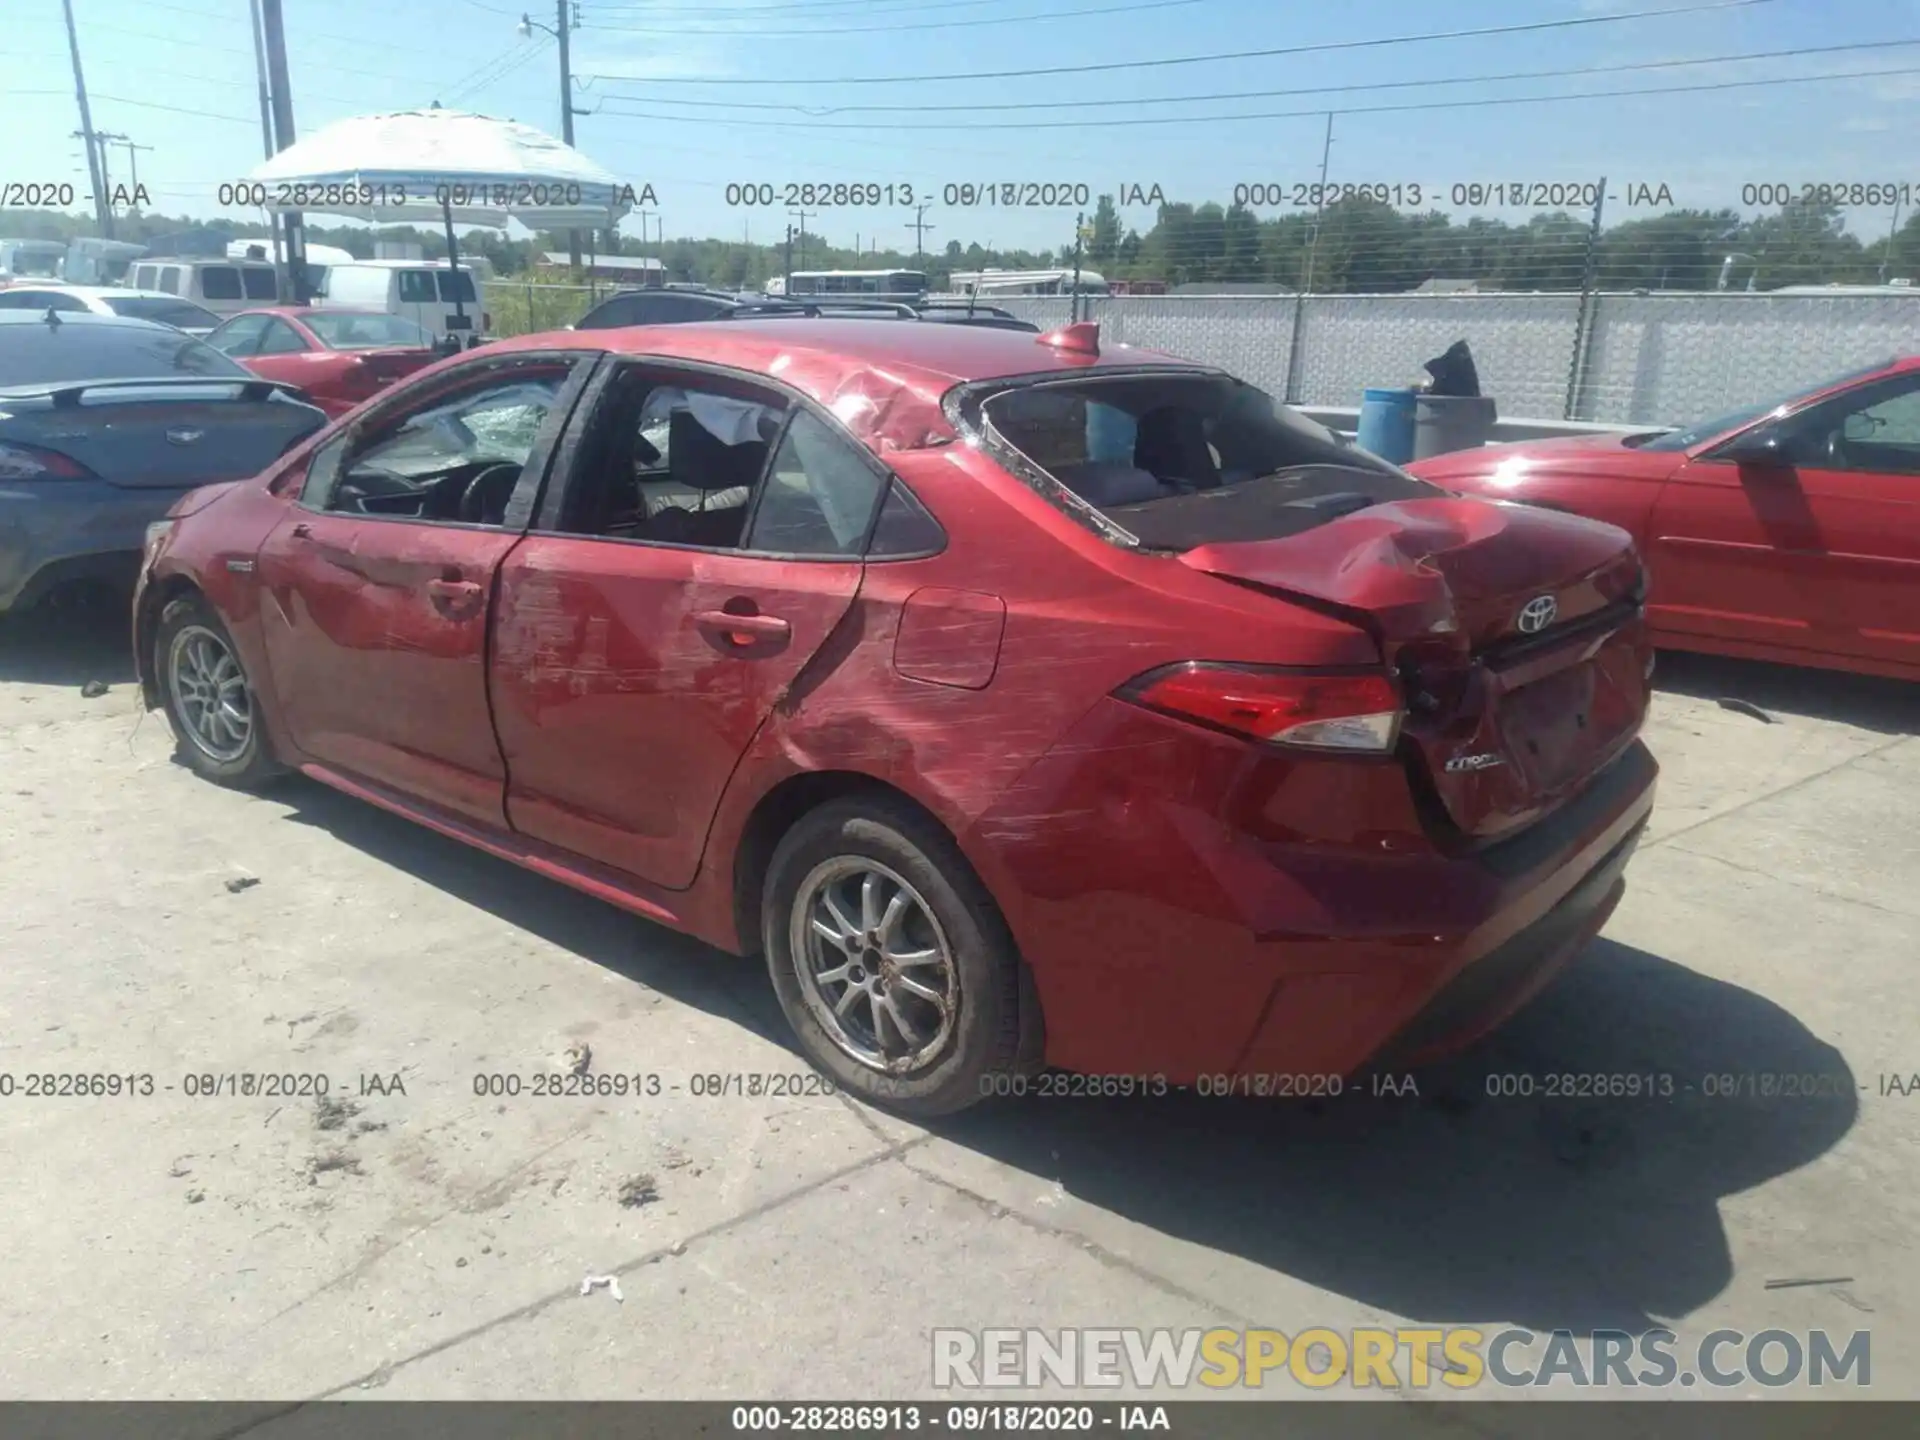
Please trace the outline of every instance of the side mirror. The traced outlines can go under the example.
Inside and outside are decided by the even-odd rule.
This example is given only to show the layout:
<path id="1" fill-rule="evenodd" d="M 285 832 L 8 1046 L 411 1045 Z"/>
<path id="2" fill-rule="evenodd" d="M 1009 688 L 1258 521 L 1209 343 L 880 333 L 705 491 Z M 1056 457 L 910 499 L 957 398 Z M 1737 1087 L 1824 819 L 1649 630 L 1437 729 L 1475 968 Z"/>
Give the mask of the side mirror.
<path id="1" fill-rule="evenodd" d="M 1719 450 L 1718 457 L 1738 464 L 1765 467 L 1776 467 L 1788 465 L 1790 461 L 1780 433 L 1772 426 L 1762 426 L 1738 436 Z"/>
<path id="2" fill-rule="evenodd" d="M 1881 418 L 1865 411 L 1857 411 L 1847 415 L 1842 422 L 1842 438 L 1849 442 L 1870 442 L 1885 423 Z"/>

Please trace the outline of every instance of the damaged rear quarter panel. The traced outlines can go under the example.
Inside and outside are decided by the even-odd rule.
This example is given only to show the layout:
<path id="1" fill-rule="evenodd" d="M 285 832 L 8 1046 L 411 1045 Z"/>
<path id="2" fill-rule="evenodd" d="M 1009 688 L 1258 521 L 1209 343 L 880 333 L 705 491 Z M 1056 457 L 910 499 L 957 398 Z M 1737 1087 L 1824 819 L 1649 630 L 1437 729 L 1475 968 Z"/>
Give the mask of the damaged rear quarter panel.
<path id="1" fill-rule="evenodd" d="M 977 834 L 976 822 L 1116 687 L 1159 665 L 1187 659 L 1241 660 L 1254 663 L 1365 663 L 1378 659 L 1370 638 L 1354 627 L 1217 581 L 1160 556 L 1142 555 L 1105 543 L 966 443 L 886 455 L 890 466 L 938 518 L 949 539 L 941 554 L 919 559 L 868 562 L 860 590 L 840 627 L 761 726 L 730 787 L 708 847 L 709 864 L 730 865 L 752 810 L 776 785 L 801 773 L 828 771 L 871 777 L 904 793 L 939 818 L 1000 902 L 1019 942 L 1025 886 L 1005 868 L 1009 845 Z M 995 598 L 1005 606 L 1004 630 L 989 683 L 975 690 L 902 675 L 896 655 L 902 609 L 911 596 L 928 588 L 966 592 L 976 610 Z M 976 666 L 981 625 L 963 623 L 952 630 L 957 671 Z M 914 636 L 915 668 L 939 669 L 943 662 L 935 632 Z"/>

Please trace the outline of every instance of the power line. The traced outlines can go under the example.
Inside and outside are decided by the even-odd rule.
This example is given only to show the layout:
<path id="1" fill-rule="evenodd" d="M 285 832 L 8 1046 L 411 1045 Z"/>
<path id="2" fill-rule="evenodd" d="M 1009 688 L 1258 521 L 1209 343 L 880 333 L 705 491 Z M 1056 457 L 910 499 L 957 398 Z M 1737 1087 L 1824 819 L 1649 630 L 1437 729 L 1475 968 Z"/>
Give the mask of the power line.
<path id="1" fill-rule="evenodd" d="M 549 41 L 543 35 L 531 46 L 516 45 L 507 52 L 486 63 L 454 86 L 447 96 L 446 104 L 451 105 L 484 91 L 545 53 Z"/>
<path id="2" fill-rule="evenodd" d="M 257 117 L 248 119 L 199 110 L 128 98 L 90 90 L 92 99 L 106 100 L 139 108 L 152 109 L 202 118 L 253 125 L 257 124 Z M 65 95 L 69 92 L 61 90 L 9 90 L 7 94 L 41 96 Z"/>
<path id="3" fill-rule="evenodd" d="M 1775 0 L 1707 0 L 1680 7 L 1591 15 L 1462 30 L 1319 43 L 1195 56 L 997 71 L 878 77 L 742 77 L 720 78 L 668 77 L 650 78 L 646 84 L 761 85 L 796 85 L 921 84 L 948 81 L 1014 78 L 1108 72 L 1188 65 L 1225 61 L 1358 50 L 1398 45 L 1541 32 L 1765 5 Z"/>
<path id="4" fill-rule="evenodd" d="M 819 0 L 803 6 L 791 3 L 736 5 L 701 5 L 701 15 L 765 15 L 779 13 L 800 13 L 841 18 L 837 12 L 874 15 L 928 13 L 996 4 L 1017 3 L 1017 0 L 938 0 L 931 4 L 913 3 L 899 4 L 894 0 Z M 632 13 L 652 18 L 664 18 L 657 6 L 645 5 L 595 3 L 594 12 Z M 867 10 L 868 5 L 881 7 Z"/>
<path id="5" fill-rule="evenodd" d="M 1658 96 L 1849 79 L 1901 77 L 1920 74 L 1920 67 L 1901 68 L 1645 89 L 1447 101 L 1416 102 L 1390 105 L 1340 107 L 1331 112 L 1340 115 L 1394 113 L 1646 96 Z M 1294 111 L 1202 116 L 1174 116 L 1076 121 L 1032 121 L 978 122 L 968 125 L 968 130 L 999 129 L 1094 129 L 1158 125 L 1217 124 L 1247 120 L 1320 117 L 1330 112 L 1325 107 Z M 702 123 L 780 129 L 872 129 L 871 123 L 816 123 L 795 121 L 751 120 L 715 117 Z M 695 117 L 616 109 L 613 114 L 657 121 L 689 121 Z M 892 130 L 951 130 L 950 124 L 918 125 L 900 122 L 887 127 Z"/>
<path id="6" fill-rule="evenodd" d="M 1217 2 L 1213 0 L 1138 0 L 1132 3 L 1069 11 L 956 20 L 943 19 L 895 24 L 824 27 L 816 26 L 798 29 L 753 29 L 750 33 L 736 28 L 706 28 L 683 26 L 639 26 L 596 24 L 594 29 L 621 34 L 715 35 L 721 36 L 792 37 L 821 35 L 866 34 L 1021 24 L 1173 8 Z"/>
<path id="7" fill-rule="evenodd" d="M 1078 110 L 1113 107 L 1135 108 L 1151 104 L 1184 104 L 1379 90 L 1393 90 L 1444 85 L 1483 84 L 1738 63 L 1864 50 L 1880 50 L 1920 45 L 1920 38 L 1914 38 L 1693 58 L 1440 78 L 1161 97 L 977 104 L 804 106 L 786 102 L 714 101 L 653 98 L 646 103 L 708 109 L 767 110 L 790 111 L 813 117 L 847 113 L 995 112 L 1041 110 Z"/>

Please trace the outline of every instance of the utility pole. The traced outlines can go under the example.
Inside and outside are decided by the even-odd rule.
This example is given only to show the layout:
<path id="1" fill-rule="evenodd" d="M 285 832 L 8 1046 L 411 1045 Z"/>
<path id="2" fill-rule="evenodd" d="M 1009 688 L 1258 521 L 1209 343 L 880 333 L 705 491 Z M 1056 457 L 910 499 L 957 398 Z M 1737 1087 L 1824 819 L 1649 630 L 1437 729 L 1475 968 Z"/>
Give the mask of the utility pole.
<path id="1" fill-rule="evenodd" d="M 70 131 L 70 138 L 82 139 L 89 151 L 89 166 L 98 199 L 105 205 L 105 220 L 102 233 L 112 238 L 111 226 L 114 216 L 111 200 L 111 177 L 106 155 L 107 137 L 103 132 L 94 132 L 90 135 L 84 130 Z"/>
<path id="2" fill-rule="evenodd" d="M 1596 197 L 1587 240 L 1580 295 L 1575 321 L 1575 330 L 1562 418 L 1572 420 L 1578 407 L 1579 394 L 1585 378 L 1595 300 L 1598 255 L 1607 182 L 1603 175 L 1596 186 Z"/>
<path id="3" fill-rule="evenodd" d="M 262 39 L 262 23 L 259 0 L 249 0 L 250 22 L 256 67 L 257 89 L 263 145 L 263 158 L 271 159 L 275 153 L 268 74 Z M 276 273 L 285 274 L 281 229 L 269 214 L 270 241 Z"/>
<path id="4" fill-rule="evenodd" d="M 103 146 L 110 143 L 123 147 L 128 153 L 130 173 L 130 188 L 137 193 L 139 188 L 136 151 L 151 151 L 154 147 L 137 144 L 124 134 L 101 132 L 96 136 Z"/>
<path id="5" fill-rule="evenodd" d="M 789 214 L 796 217 L 799 223 L 798 238 L 800 261 L 803 268 L 805 264 L 805 247 L 806 237 L 805 224 L 806 220 L 819 212 L 807 212 L 802 209 L 790 210 Z"/>
<path id="6" fill-rule="evenodd" d="M 1896 240 L 1898 235 L 1901 206 L 1900 199 L 1896 196 L 1888 238 L 1883 253 L 1883 257 L 1878 270 L 1878 281 L 1883 284 L 1887 283 L 1889 265 L 1892 259 Z"/>
<path id="7" fill-rule="evenodd" d="M 295 136 L 281 0 L 258 0 L 261 6 L 262 34 L 271 85 L 270 93 L 276 154 L 294 144 Z M 286 264 L 291 283 L 293 304 L 304 305 L 310 301 L 303 222 L 299 211 L 286 211 L 282 217 L 286 238 Z"/>
<path id="8" fill-rule="evenodd" d="M 556 22 L 552 28 L 531 19 L 530 13 L 523 13 L 517 28 L 522 36 L 530 36 L 535 28 L 550 34 L 556 39 L 558 45 L 562 130 L 562 138 L 570 149 L 574 144 L 573 118 L 577 114 L 591 113 L 576 110 L 571 101 L 570 32 L 578 23 L 569 16 L 571 0 L 556 0 Z M 582 248 L 581 232 L 577 227 L 568 231 L 568 250 L 570 266 L 576 270 L 580 267 Z"/>
<path id="9" fill-rule="evenodd" d="M 794 227 L 790 222 L 786 228 L 784 267 L 785 280 L 784 293 L 791 299 L 791 284 L 793 265 L 793 245 Z"/>
<path id="10" fill-rule="evenodd" d="M 114 234 L 113 221 L 103 163 L 103 156 L 94 133 L 77 38 L 77 32 L 71 0 L 63 0 L 63 9 L 69 41 L 72 67 L 81 125 L 80 135 L 86 143 L 97 218 L 103 237 L 112 238 Z"/>
<path id="11" fill-rule="evenodd" d="M 1304 340 L 1303 329 L 1305 295 L 1311 290 L 1325 205 L 1326 182 L 1329 170 L 1335 111 L 1327 113 L 1314 219 L 1310 235 L 1301 289 L 1296 294 L 1284 398 L 1289 404 L 1300 401 L 1298 369 Z"/>
<path id="12" fill-rule="evenodd" d="M 1080 282 L 1082 247 L 1085 228 L 1085 212 L 1080 212 L 1076 219 L 1075 242 L 1073 253 L 1072 282 L 1070 293 L 1070 322 L 1076 322 L 1079 318 L 1080 304 Z"/>
<path id="13" fill-rule="evenodd" d="M 924 261 L 924 231 L 938 228 L 923 219 L 928 206 L 923 204 L 916 208 L 916 220 L 907 226 L 916 233 L 916 244 L 915 257 L 917 262 Z"/>
<path id="14" fill-rule="evenodd" d="M 556 27 L 559 57 L 563 138 L 569 149 L 574 145 L 573 108 L 571 94 L 569 0 L 556 0 Z M 581 242 L 579 229 L 569 230 L 569 252 L 570 264 L 577 269 L 580 263 Z"/>

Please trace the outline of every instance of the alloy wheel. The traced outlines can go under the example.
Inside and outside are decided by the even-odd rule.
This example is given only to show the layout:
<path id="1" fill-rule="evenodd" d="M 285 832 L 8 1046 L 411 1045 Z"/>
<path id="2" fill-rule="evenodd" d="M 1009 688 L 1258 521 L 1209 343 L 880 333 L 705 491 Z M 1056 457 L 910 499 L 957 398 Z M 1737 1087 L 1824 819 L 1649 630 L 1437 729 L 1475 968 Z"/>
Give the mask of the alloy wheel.
<path id="1" fill-rule="evenodd" d="M 189 741 L 208 758 L 220 763 L 232 763 L 244 754 L 252 737 L 254 720 L 251 697 L 244 674 L 226 639 L 202 625 L 187 625 L 174 634 L 169 650 L 167 673 L 177 712 Z"/>
<path id="2" fill-rule="evenodd" d="M 940 1054 L 952 1035 L 960 1004 L 959 973 L 950 943 L 927 901 L 908 881 L 887 866 L 865 856 L 842 856 L 818 864 L 800 885 L 791 912 L 790 942 L 802 998 L 833 1044 L 864 1067 L 896 1076 L 918 1071 Z"/>

